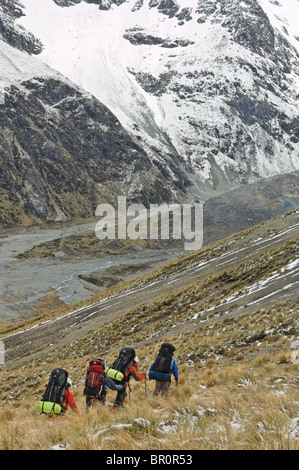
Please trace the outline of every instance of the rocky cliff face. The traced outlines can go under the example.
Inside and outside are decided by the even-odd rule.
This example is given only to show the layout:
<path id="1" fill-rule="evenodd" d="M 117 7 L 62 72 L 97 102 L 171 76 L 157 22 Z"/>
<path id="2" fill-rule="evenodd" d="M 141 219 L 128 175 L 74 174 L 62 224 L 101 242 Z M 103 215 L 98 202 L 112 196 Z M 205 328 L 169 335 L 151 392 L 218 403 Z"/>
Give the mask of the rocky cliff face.
<path id="1" fill-rule="evenodd" d="M 156 145 L 164 149 L 161 136 L 167 137 L 175 152 L 189 168 L 194 185 L 189 196 L 204 199 L 212 195 L 277 174 L 298 170 L 298 97 L 299 67 L 298 43 L 288 23 L 292 19 L 288 13 L 288 3 L 269 0 L 208 0 L 190 0 L 187 5 L 175 0 L 126 1 L 96 0 L 75 1 L 55 0 L 56 10 L 64 11 L 70 31 L 69 36 L 78 52 L 70 57 L 67 66 L 61 65 L 60 71 L 104 101 L 120 119 L 123 125 L 146 145 L 151 138 L 146 119 L 140 120 L 141 108 L 138 104 L 141 86 L 145 99 L 142 110 L 149 120 L 153 112 L 161 135 L 155 135 Z M 89 19 L 87 25 L 93 33 L 93 39 L 89 44 L 93 54 L 89 61 L 82 58 L 82 46 L 87 36 L 73 24 L 72 15 L 76 13 L 86 19 L 89 11 L 94 18 L 94 23 Z M 42 55 L 53 68 L 60 62 L 53 55 L 50 42 L 55 40 L 53 34 L 44 34 L 34 21 L 25 22 L 46 46 Z M 89 80 L 86 70 L 98 74 L 100 84 L 105 84 L 106 95 Z M 89 64 L 95 56 L 101 65 L 96 69 Z M 121 102 L 130 95 L 127 113 Z M 112 93 L 123 94 L 118 104 Z M 97 41 L 101 43 L 101 49 L 92 48 Z M 280 18 L 280 25 L 274 24 L 274 18 Z M 100 25 L 97 31 L 92 24 Z"/>
<path id="2" fill-rule="evenodd" d="M 298 97 L 299 57 L 297 51 L 278 30 L 273 27 L 257 0 L 240 2 L 235 0 L 207 1 L 200 1 L 194 11 L 179 9 L 175 2 L 152 2 L 152 6 L 170 17 L 175 17 L 181 26 L 192 21 L 197 23 L 197 30 L 193 24 L 193 41 L 186 44 L 182 39 L 176 41 L 151 39 L 151 48 L 172 47 L 163 71 L 156 76 L 148 61 L 142 68 L 133 67 L 129 70 L 147 93 L 155 95 L 164 110 L 165 115 L 163 125 L 178 151 L 184 154 L 197 175 L 209 182 L 215 191 L 252 182 L 265 177 L 298 169 L 298 144 L 299 138 Z M 138 48 L 149 42 L 148 31 L 136 29 L 127 32 L 124 37 Z"/>
<path id="3" fill-rule="evenodd" d="M 265 221 L 296 209 L 299 205 L 299 171 L 287 174 L 279 175 L 267 179 L 263 179 L 258 181 L 209 199 L 204 206 L 204 244 L 208 244 L 232 234 L 253 226 Z"/>
<path id="4" fill-rule="evenodd" d="M 92 217 L 98 204 L 105 202 L 116 204 L 118 195 L 126 195 L 129 202 L 147 203 L 158 198 L 160 202 L 174 198 L 185 190 L 183 178 L 178 174 L 176 178 L 167 178 L 173 183 L 165 184 L 167 174 L 162 175 L 146 153 L 129 135 L 122 127 L 116 117 L 103 105 L 93 97 L 50 69 L 41 67 L 39 62 L 14 51 L 10 46 L 1 44 L 0 63 L 5 73 L 4 101 L 0 106 L 0 222 L 2 226 L 28 224 L 40 221 L 59 220 Z"/>
<path id="5" fill-rule="evenodd" d="M 39 54 L 42 50 L 42 44 L 33 34 L 16 24 L 15 20 L 23 16 L 22 3 L 18 0 L 2 0 L 0 7 L 0 38 L 13 47 L 31 54 Z"/>
<path id="6" fill-rule="evenodd" d="M 173 0 L 48 0 L 42 3 L 38 0 L 6 1 L 0 7 L 0 33 L 6 44 L 37 57 L 42 68 L 45 64 L 60 72 L 60 76 L 38 71 L 37 62 L 28 67 L 35 73 L 27 74 L 23 56 L 15 61 L 14 80 L 7 76 L 4 82 L 6 92 L 5 105 L 0 108 L 1 127 L 2 189 L 5 210 L 2 219 L 7 221 L 12 210 L 46 220 L 55 218 L 91 215 L 100 198 L 112 199 L 120 193 L 137 202 L 166 202 L 172 200 L 205 200 L 241 186 L 298 170 L 299 132 L 298 109 L 299 83 L 299 44 L 288 2 L 268 0 L 191 0 L 183 3 Z M 9 53 L 2 43 L 0 56 L 7 66 Z M 296 4 L 292 2 L 294 17 L 299 11 Z"/>

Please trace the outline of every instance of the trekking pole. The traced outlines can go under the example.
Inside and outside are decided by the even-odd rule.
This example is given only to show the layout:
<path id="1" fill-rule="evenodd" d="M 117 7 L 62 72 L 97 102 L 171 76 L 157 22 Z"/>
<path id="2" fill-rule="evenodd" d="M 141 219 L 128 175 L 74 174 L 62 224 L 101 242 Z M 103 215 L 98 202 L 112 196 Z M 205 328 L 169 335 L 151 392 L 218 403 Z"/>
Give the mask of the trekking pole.
<path id="1" fill-rule="evenodd" d="M 147 377 L 145 377 L 145 394 L 147 397 L 147 386 L 146 381 L 147 383 Z"/>

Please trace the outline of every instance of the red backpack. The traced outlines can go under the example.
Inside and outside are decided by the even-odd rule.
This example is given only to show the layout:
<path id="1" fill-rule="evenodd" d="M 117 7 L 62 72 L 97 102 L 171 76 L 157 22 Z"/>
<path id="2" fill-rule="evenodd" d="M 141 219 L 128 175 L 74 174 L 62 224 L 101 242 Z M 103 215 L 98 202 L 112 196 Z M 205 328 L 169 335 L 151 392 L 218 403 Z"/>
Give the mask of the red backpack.
<path id="1" fill-rule="evenodd" d="M 83 394 L 87 396 L 94 397 L 98 396 L 101 392 L 105 383 L 105 364 L 103 360 L 99 358 L 93 359 L 89 362 L 89 366 L 87 371 L 84 390 Z"/>

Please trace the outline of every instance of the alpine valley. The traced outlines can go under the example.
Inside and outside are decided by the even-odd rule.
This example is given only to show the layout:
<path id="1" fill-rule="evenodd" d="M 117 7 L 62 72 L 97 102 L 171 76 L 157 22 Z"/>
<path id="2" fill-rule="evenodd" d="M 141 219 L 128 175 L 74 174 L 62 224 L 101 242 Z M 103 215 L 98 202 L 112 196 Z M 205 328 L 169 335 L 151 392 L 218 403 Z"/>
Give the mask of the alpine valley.
<path id="1" fill-rule="evenodd" d="M 299 163 L 299 0 L 0 0 L 0 450 L 105 450 L 103 464 L 141 466 L 146 461 L 154 464 L 192 464 L 193 450 L 299 450 L 299 403 L 298 399 L 299 317 L 298 303 Z M 118 217 L 126 204 L 134 207 L 163 206 L 203 203 L 203 246 L 195 250 L 183 249 L 181 240 L 123 237 L 98 240 L 95 232 L 101 203 L 112 204 Z M 132 375 L 123 407 L 114 408 L 116 394 L 105 377 L 106 401 L 88 408 L 86 380 L 91 358 L 100 358 L 110 370 L 123 346 L 133 347 L 139 374 Z M 45 415 L 44 402 L 53 412 L 55 399 L 45 402 L 44 393 L 51 372 L 61 366 L 72 380 L 72 404 L 76 403 L 79 415 L 70 409 L 62 416 Z M 145 380 L 164 341 L 174 346 L 178 375 L 171 379 L 168 396 L 154 395 L 155 380 Z M 118 235 L 131 224 L 111 217 L 113 229 L 117 225 Z M 145 228 L 152 226 L 144 216 Z M 126 370 L 133 374 L 133 362 Z M 141 457 L 139 451 L 151 452 Z"/>

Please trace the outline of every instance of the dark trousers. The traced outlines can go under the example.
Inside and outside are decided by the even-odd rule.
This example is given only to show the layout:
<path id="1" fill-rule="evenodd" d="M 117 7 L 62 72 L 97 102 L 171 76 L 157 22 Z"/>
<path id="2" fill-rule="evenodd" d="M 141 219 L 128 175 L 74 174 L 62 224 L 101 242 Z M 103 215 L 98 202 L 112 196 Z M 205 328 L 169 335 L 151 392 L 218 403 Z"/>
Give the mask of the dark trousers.
<path id="1" fill-rule="evenodd" d="M 119 407 L 123 406 L 123 404 L 127 395 L 126 389 L 122 390 L 117 393 L 116 399 L 113 406 L 116 408 Z"/>
<path id="2" fill-rule="evenodd" d="M 86 406 L 89 407 L 93 406 L 96 401 L 100 403 L 103 407 L 105 405 L 106 397 L 106 392 L 107 391 L 103 392 L 99 395 L 95 397 L 91 396 L 86 396 Z"/>
<path id="3" fill-rule="evenodd" d="M 156 381 L 155 383 L 155 387 L 154 394 L 155 396 L 161 394 L 162 396 L 166 396 L 168 394 L 169 388 L 170 383 L 168 382 L 160 382 Z"/>

